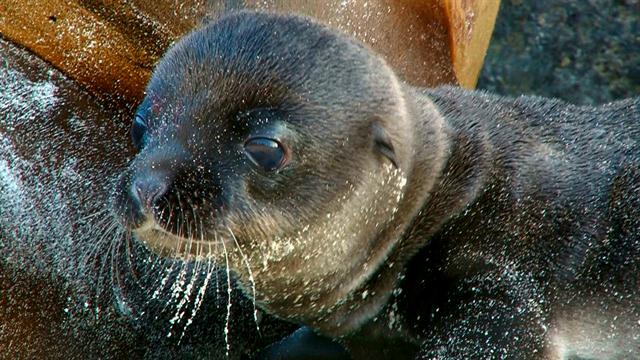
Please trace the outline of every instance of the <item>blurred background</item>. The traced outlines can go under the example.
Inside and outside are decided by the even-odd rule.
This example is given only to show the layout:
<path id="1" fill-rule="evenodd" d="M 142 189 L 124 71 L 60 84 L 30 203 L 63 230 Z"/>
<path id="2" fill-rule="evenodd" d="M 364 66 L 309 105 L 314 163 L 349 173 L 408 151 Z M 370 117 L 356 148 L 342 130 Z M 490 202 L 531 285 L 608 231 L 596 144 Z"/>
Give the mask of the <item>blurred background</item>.
<path id="1" fill-rule="evenodd" d="M 576 104 L 597 104 L 640 94 L 640 0 L 546 0 L 542 1 L 528 0 L 502 0 L 493 35 L 478 82 L 477 87 L 493 92 L 506 95 L 532 94 L 560 98 Z"/>

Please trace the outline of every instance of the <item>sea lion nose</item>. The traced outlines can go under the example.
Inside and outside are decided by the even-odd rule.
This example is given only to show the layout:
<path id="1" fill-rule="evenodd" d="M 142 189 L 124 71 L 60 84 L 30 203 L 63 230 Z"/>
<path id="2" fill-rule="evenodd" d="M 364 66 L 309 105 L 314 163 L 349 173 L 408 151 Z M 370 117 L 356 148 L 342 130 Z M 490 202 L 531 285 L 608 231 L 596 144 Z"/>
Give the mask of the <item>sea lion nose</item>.
<path id="1" fill-rule="evenodd" d="M 130 192 L 131 195 L 139 206 L 149 211 L 156 205 L 158 200 L 167 192 L 168 187 L 167 180 L 159 176 L 152 175 L 136 179 L 132 184 Z"/>

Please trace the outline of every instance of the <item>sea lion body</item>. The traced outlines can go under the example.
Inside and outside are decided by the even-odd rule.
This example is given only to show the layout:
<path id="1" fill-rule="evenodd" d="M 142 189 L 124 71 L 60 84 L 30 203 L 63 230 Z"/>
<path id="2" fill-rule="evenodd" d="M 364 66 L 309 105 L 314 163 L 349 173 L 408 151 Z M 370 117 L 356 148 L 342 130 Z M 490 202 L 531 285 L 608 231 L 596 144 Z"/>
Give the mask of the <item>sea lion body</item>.
<path id="1" fill-rule="evenodd" d="M 156 253 L 184 259 L 212 259 L 232 269 L 256 304 L 268 312 L 308 326 L 343 343 L 355 358 L 473 358 L 634 357 L 639 347 L 640 194 L 640 99 L 632 99 L 597 107 L 577 107 L 557 101 L 533 97 L 507 98 L 453 88 L 417 89 L 401 83 L 379 57 L 360 44 L 306 18 L 243 12 L 225 17 L 188 35 L 171 49 L 157 66 L 135 120 L 133 136 L 140 152 L 122 176 L 114 194 L 114 209 L 124 225 Z"/>
<path id="2" fill-rule="evenodd" d="M 422 355 L 426 358 L 563 358 L 573 356 L 580 358 L 634 358 L 639 356 L 640 278 L 640 214 L 638 209 L 640 177 L 640 101 L 636 98 L 596 107 L 578 107 L 555 100 L 525 96 L 513 99 L 452 88 L 419 91 L 418 96 L 432 100 L 451 131 L 452 137 L 449 160 L 434 196 L 425 206 L 405 241 L 409 244 L 421 244 L 419 252 L 407 264 L 397 300 L 397 309 L 405 309 L 402 318 L 410 320 L 405 327 L 423 330 Z M 431 237 L 423 233 L 440 213 L 453 209 Z M 474 194 L 462 207 L 457 202 L 461 194 Z"/>

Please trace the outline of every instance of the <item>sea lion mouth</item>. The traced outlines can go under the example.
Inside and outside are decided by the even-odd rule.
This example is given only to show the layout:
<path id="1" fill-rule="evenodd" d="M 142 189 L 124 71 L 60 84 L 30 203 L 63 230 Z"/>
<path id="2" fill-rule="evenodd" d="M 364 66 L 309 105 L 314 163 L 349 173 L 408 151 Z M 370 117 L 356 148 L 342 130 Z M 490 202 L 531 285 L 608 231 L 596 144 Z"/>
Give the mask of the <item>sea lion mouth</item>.
<path id="1" fill-rule="evenodd" d="M 200 260 L 211 259 L 218 253 L 218 249 L 223 247 L 227 248 L 234 245 L 234 241 L 228 237 L 216 236 L 212 240 L 200 231 L 187 235 L 175 233 L 167 229 L 155 220 L 153 216 L 147 216 L 140 226 L 130 230 L 133 235 L 147 246 L 153 252 L 161 256 L 181 259 L 186 261 L 189 260 Z"/>

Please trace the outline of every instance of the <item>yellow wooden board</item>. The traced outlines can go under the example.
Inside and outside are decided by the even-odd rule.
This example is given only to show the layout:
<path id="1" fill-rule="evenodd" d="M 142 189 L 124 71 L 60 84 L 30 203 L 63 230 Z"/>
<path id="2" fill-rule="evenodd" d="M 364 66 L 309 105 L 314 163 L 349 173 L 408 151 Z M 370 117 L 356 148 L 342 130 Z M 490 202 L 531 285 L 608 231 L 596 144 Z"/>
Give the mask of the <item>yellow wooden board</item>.
<path id="1" fill-rule="evenodd" d="M 30 50 L 83 85 L 94 94 L 130 105 L 137 103 L 143 94 L 144 86 L 155 63 L 169 45 L 186 32 L 198 25 L 204 17 L 213 18 L 229 10 L 224 8 L 224 1 L 189 0 L 177 2 L 166 0 L 5 0 L 0 3 L 0 35 Z M 404 80 L 414 85 L 431 86 L 446 83 L 457 83 L 465 87 L 474 87 L 481 67 L 493 28 L 500 0 L 335 0 L 319 1 L 297 0 L 276 0 L 268 1 L 246 0 L 244 6 L 260 10 L 306 14 L 359 38 L 381 54 Z"/>

